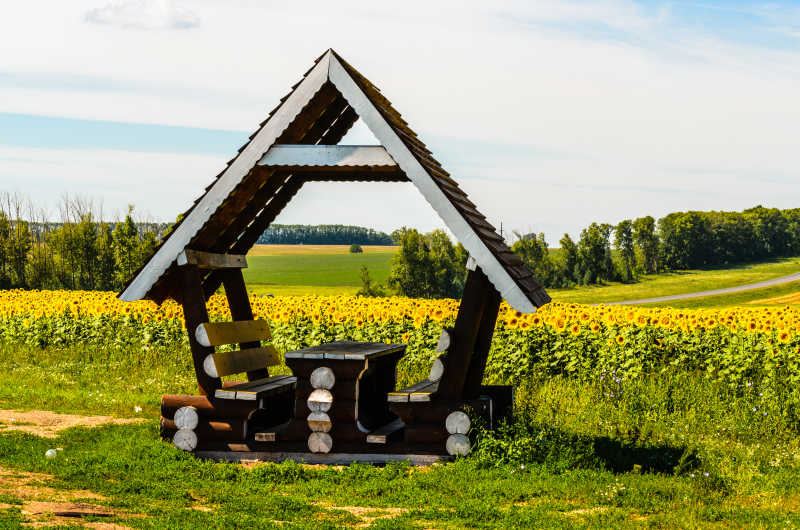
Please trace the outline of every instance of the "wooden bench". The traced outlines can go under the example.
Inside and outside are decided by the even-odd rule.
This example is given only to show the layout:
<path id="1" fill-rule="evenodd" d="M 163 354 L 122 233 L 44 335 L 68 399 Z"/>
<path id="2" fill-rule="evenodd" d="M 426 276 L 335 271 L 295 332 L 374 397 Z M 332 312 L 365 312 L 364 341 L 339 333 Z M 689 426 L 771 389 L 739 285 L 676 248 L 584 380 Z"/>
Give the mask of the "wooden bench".
<path id="1" fill-rule="evenodd" d="M 240 350 L 208 354 L 203 363 L 203 369 L 210 378 L 217 378 L 236 374 L 247 373 L 249 381 L 215 390 L 214 397 L 218 399 L 249 401 L 256 401 L 258 408 L 265 408 L 265 398 L 294 391 L 297 381 L 296 377 L 289 375 L 268 376 L 267 368 L 281 364 L 280 356 L 271 343 L 261 347 L 261 341 L 271 340 L 271 332 L 265 320 L 248 320 L 244 321 L 200 323 L 195 330 L 195 337 L 200 346 L 211 347 L 232 344 L 240 344 Z"/>

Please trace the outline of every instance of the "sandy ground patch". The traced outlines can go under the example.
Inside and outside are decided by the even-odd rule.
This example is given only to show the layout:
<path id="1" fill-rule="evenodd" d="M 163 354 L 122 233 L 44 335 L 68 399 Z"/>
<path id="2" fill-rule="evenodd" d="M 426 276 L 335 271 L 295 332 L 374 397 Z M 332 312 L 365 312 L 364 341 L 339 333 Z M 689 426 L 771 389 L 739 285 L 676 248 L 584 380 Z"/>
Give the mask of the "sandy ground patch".
<path id="1" fill-rule="evenodd" d="M 0 494 L 7 494 L 23 500 L 44 500 L 64 502 L 72 502 L 89 499 L 104 500 L 107 498 L 88 490 L 62 490 L 42 485 L 48 481 L 52 480 L 52 476 L 39 473 L 22 472 L 0 466 Z"/>
<path id="2" fill-rule="evenodd" d="M 375 521 L 379 519 L 393 518 L 408 511 L 406 508 L 388 507 L 371 507 L 349 506 L 339 506 L 326 503 L 315 503 L 316 505 L 329 510 L 344 510 L 362 521 L 355 527 L 365 527 L 369 526 Z"/>
<path id="3" fill-rule="evenodd" d="M 116 418 L 108 416 L 88 416 L 56 413 L 49 411 L 26 411 L 0 410 L 0 432 L 15 430 L 27 432 L 42 437 L 55 438 L 61 430 L 76 426 L 94 427 L 105 424 L 123 424 L 144 421 L 144 418 Z"/>
<path id="4" fill-rule="evenodd" d="M 96 521 L 83 521 L 84 517 L 99 518 L 119 516 L 132 516 L 105 506 L 91 504 L 91 500 L 105 500 L 105 497 L 89 490 L 63 490 L 49 487 L 43 484 L 54 478 L 48 474 L 22 472 L 0 466 L 0 494 L 16 498 L 21 501 L 22 505 L 3 504 L 0 508 L 5 509 L 19 506 L 26 521 L 25 526 L 61 526 L 69 524 L 108 530 L 128 528 L 119 524 Z"/>

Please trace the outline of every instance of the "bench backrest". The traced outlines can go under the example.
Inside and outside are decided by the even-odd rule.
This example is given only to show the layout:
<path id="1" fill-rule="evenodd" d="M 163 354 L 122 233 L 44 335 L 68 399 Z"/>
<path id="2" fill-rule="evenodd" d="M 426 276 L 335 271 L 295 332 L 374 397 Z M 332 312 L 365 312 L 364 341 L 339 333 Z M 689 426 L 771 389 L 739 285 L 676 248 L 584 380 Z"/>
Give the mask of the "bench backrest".
<path id="1" fill-rule="evenodd" d="M 280 364 L 280 356 L 272 344 L 261 346 L 260 342 L 272 339 L 271 330 L 265 320 L 249 320 L 243 321 L 204 323 L 199 324 L 195 331 L 195 337 L 200 344 L 207 347 L 211 347 L 229 344 L 240 344 L 241 349 L 227 352 L 219 352 L 208 355 L 203 364 L 204 371 L 211 377 L 219 377 L 247 372 L 253 372 Z"/>

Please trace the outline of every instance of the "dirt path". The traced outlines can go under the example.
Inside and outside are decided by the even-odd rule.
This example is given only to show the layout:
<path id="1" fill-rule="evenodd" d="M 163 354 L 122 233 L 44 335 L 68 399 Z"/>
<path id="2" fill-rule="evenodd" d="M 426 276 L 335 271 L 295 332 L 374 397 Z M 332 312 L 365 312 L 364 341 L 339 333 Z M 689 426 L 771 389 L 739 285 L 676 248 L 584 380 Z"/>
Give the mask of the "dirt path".
<path id="1" fill-rule="evenodd" d="M 67 414 L 61 414 L 48 411 L 28 411 L 0 410 L 0 433 L 15 430 L 27 432 L 41 437 L 54 438 L 58 436 L 58 432 L 67 428 L 78 426 L 94 427 L 105 424 L 123 424 L 144 421 L 144 418 L 116 418 L 108 416 L 87 416 Z"/>
<path id="2" fill-rule="evenodd" d="M 741 292 L 784 284 L 800 280 L 800 272 L 794 274 L 760 282 L 713 290 L 651 298 L 628 301 L 610 302 L 605 303 L 605 305 L 632 305 L 681 300 Z"/>

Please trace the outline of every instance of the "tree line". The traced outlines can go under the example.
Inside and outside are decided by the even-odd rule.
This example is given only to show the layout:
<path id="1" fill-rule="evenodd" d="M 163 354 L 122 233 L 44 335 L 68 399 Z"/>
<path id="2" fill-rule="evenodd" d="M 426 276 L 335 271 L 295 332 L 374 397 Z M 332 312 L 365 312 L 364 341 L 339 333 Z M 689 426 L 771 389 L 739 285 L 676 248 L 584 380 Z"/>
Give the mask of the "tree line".
<path id="1" fill-rule="evenodd" d="M 392 245 L 396 243 L 390 235 L 373 229 L 358 226 L 336 225 L 289 225 L 273 224 L 265 230 L 257 242 L 261 244 L 301 244 L 324 245 L 348 245 L 352 244 L 367 245 Z"/>
<path id="2" fill-rule="evenodd" d="M 0 288 L 118 290 L 151 254 L 167 228 L 168 224 L 134 221 L 132 206 L 124 218 L 115 222 L 102 221 L 102 209 L 85 199 L 65 196 L 58 205 L 59 220 L 53 223 L 45 210 L 36 208 L 31 200 L 18 194 L 0 193 Z"/>
<path id="3" fill-rule="evenodd" d="M 594 223 L 582 230 L 577 243 L 566 233 L 559 242 L 560 250 L 550 251 L 543 234 L 518 235 L 512 247 L 546 287 L 563 287 L 594 284 L 610 281 L 632 282 L 640 275 L 664 271 L 723 266 L 785 256 L 800 255 L 800 209 L 781 209 L 757 206 L 740 212 L 708 211 L 673 212 L 656 221 L 650 216 L 622 221 L 616 225 Z"/>
<path id="4" fill-rule="evenodd" d="M 664 271 L 723 266 L 778 257 L 800 255 L 800 208 L 783 210 L 757 206 L 740 212 L 704 211 L 673 212 L 656 221 L 652 216 L 624 220 L 615 225 L 604 223 L 593 223 L 581 231 L 577 242 L 567 233 L 559 241 L 560 248 L 550 248 L 543 234 L 516 234 L 511 247 L 545 287 L 554 288 L 598 284 L 609 281 L 635 282 L 641 274 L 652 274 Z M 377 286 L 363 269 L 361 294 L 368 295 L 390 291 L 412 297 L 460 297 L 465 275 L 466 252 L 460 244 L 453 245 L 444 231 L 422 234 L 412 229 L 403 229 L 393 233 L 401 248 L 393 260 L 387 286 Z"/>

